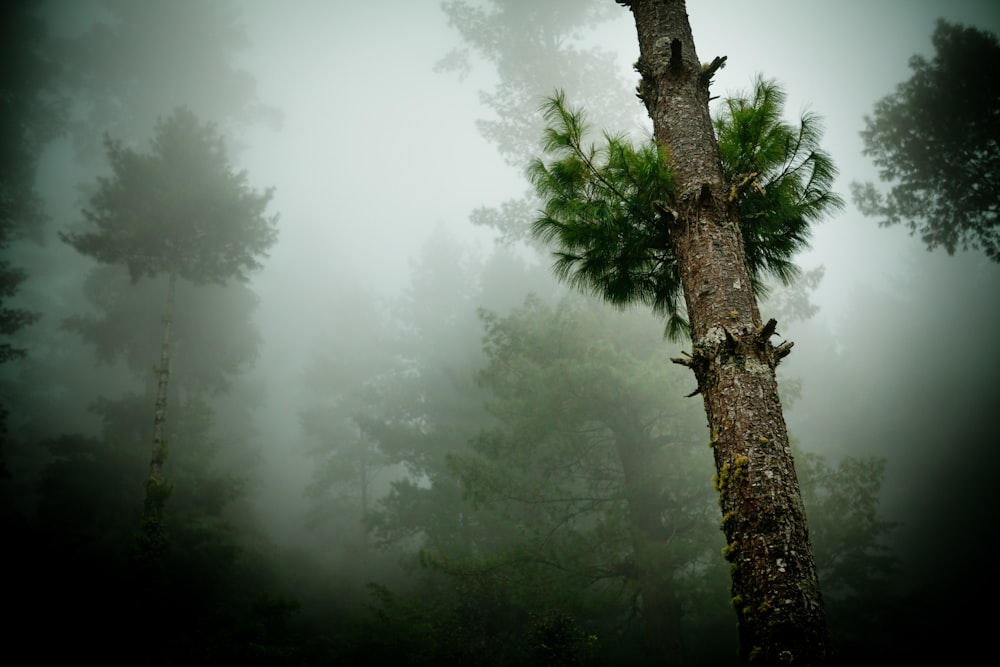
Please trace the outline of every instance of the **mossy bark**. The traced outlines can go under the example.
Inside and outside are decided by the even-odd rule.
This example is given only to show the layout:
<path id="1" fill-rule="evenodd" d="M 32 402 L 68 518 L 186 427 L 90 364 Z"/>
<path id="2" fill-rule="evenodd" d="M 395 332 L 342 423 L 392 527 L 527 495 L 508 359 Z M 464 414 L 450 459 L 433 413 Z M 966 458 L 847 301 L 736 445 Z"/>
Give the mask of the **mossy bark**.
<path id="1" fill-rule="evenodd" d="M 801 499 L 775 379 L 775 367 L 791 345 L 772 346 L 773 322 L 762 323 L 744 254 L 739 222 L 722 169 L 708 106 L 711 74 L 723 63 L 720 58 L 703 67 L 697 55 L 683 0 L 635 0 L 625 3 L 634 13 L 640 48 L 640 96 L 652 117 L 656 141 L 665 148 L 674 174 L 677 216 L 668 232 L 682 280 L 693 345 L 692 355 L 680 361 L 694 370 L 709 422 L 732 579 L 732 597 L 738 620 L 742 661 L 748 665 L 827 665 L 830 660 L 824 612 Z"/>
<path id="2" fill-rule="evenodd" d="M 172 492 L 172 485 L 163 478 L 162 469 L 168 455 L 168 451 L 164 436 L 165 429 L 170 358 L 170 338 L 173 315 L 176 274 L 171 273 L 169 280 L 164 319 L 160 361 L 157 371 L 157 394 L 154 409 L 152 447 L 149 472 L 145 488 L 145 496 L 138 543 L 141 562 L 147 567 L 154 567 L 162 557 L 168 546 L 168 537 L 165 525 L 164 512 L 166 503 Z"/>

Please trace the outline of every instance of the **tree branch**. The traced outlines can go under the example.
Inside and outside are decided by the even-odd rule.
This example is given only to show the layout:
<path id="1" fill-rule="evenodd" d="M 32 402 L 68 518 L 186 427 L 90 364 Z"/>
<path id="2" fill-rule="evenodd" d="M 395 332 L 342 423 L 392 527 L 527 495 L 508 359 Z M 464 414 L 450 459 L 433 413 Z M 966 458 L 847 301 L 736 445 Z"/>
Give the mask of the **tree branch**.
<path id="1" fill-rule="evenodd" d="M 715 57 L 712 62 L 707 64 L 703 65 L 699 78 L 700 83 L 706 87 L 710 84 L 711 80 L 716 72 L 724 67 L 727 60 L 727 56 Z"/>

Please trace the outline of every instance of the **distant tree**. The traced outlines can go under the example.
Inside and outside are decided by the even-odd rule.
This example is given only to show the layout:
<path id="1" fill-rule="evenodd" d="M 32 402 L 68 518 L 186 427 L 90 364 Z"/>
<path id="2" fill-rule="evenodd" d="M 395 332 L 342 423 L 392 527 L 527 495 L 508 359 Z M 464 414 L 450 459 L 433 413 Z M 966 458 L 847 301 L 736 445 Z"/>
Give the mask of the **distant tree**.
<path id="1" fill-rule="evenodd" d="M 558 85 L 574 94 L 594 99 L 593 113 L 601 112 L 601 119 L 623 122 L 630 111 L 615 102 L 614 92 L 627 95 L 627 83 L 616 75 L 613 54 L 600 48 L 582 44 L 580 33 L 615 16 L 615 6 L 600 0 L 552 0 L 543 3 L 494 1 L 472 3 L 465 0 L 450 0 L 441 4 L 450 24 L 469 46 L 452 50 L 437 65 L 438 70 L 464 72 L 471 68 L 470 55 L 474 52 L 496 64 L 503 77 L 493 91 L 480 94 L 482 101 L 496 116 L 480 120 L 476 123 L 484 137 L 495 143 L 506 160 L 516 166 L 523 166 L 535 149 L 540 126 L 535 110 L 539 95 Z"/>
<path id="2" fill-rule="evenodd" d="M 171 395 L 213 397 L 231 390 L 240 376 L 252 367 L 259 353 L 261 338 L 253 322 L 258 299 L 248 284 L 233 281 L 224 285 L 213 284 L 199 285 L 180 279 L 175 286 L 175 301 L 183 306 L 173 311 L 170 333 L 171 363 Z M 157 358 L 162 348 L 163 316 L 163 296 L 169 287 L 169 276 L 146 277 L 133 282 L 123 266 L 100 265 L 92 268 L 81 282 L 82 301 L 78 310 L 62 320 L 62 328 L 77 335 L 93 352 L 99 365 L 108 367 L 120 362 L 132 377 L 139 379 L 144 390 L 148 387 L 150 361 Z M 108 396 L 126 380 L 122 377 L 116 386 L 101 390 Z"/>
<path id="3" fill-rule="evenodd" d="M 377 475 L 385 469 L 387 461 L 375 442 L 362 431 L 361 424 L 376 416 L 380 386 L 399 370 L 389 342 L 383 338 L 387 317 L 373 305 L 377 302 L 373 295 L 359 290 L 336 301 L 331 308 L 336 318 L 331 331 L 323 333 L 322 340 L 302 377 L 310 404 L 299 412 L 300 425 L 306 437 L 303 450 L 312 461 L 312 476 L 306 492 L 311 501 L 310 525 L 314 528 L 335 523 L 334 545 L 339 549 L 354 550 L 366 544 L 368 516 L 376 500 L 373 484 Z"/>
<path id="4" fill-rule="evenodd" d="M 35 170 L 43 147 L 65 128 L 64 106 L 51 94 L 50 88 L 58 70 L 45 52 L 47 32 L 41 16 L 41 3 L 36 0 L 13 0 L 0 8 L 0 337 L 0 364 L 23 357 L 27 351 L 6 339 L 36 321 L 39 313 L 10 304 L 28 275 L 10 256 L 11 244 L 26 238 L 40 240 L 45 216 L 35 185 Z M 6 475 L 4 460 L 7 408 L 5 399 L 0 406 L 0 478 Z"/>
<path id="5" fill-rule="evenodd" d="M 865 145 L 864 154 L 872 157 L 882 180 L 891 187 L 885 195 L 871 183 L 851 183 L 854 202 L 865 215 L 879 217 L 881 227 L 904 223 L 912 234 L 918 233 L 929 250 L 941 246 L 951 255 L 957 248 L 982 250 L 992 261 L 1000 262 L 1000 76 L 1000 46 L 996 34 L 938 20 L 932 39 L 936 54 L 931 60 L 915 54 L 910 60 L 911 78 L 897 86 L 896 91 L 877 102 L 872 116 L 865 116 L 866 128 L 861 133 Z"/>
<path id="6" fill-rule="evenodd" d="M 483 137 L 494 143 L 505 160 L 518 168 L 526 166 L 536 151 L 543 120 L 535 113 L 540 97 L 559 87 L 572 97 L 587 98 L 589 111 L 605 126 L 638 127 L 641 119 L 635 108 L 619 102 L 629 95 L 630 84 L 619 73 L 614 53 L 587 41 L 588 31 L 616 16 L 616 7 L 605 0 L 549 0 L 545 2 L 528 2 L 450 0 L 441 4 L 450 24 L 466 44 L 449 52 L 437 65 L 437 69 L 464 74 L 471 69 L 475 54 L 494 64 L 499 79 L 493 89 L 480 91 L 480 100 L 491 112 L 489 117 L 477 119 L 476 123 Z M 532 242 L 527 222 L 538 207 L 534 192 L 526 192 L 524 197 L 503 202 L 500 207 L 478 207 L 471 215 L 472 223 L 494 228 L 506 243 Z"/>
<path id="7" fill-rule="evenodd" d="M 102 263 L 125 266 L 134 281 L 143 276 L 174 275 L 196 284 L 214 283 L 223 284 L 230 279 L 246 280 L 250 272 L 261 267 L 260 259 L 276 239 L 276 217 L 264 215 L 273 191 L 255 192 L 247 183 L 247 173 L 233 171 L 221 137 L 213 124 L 202 124 L 190 110 L 179 108 L 158 123 L 150 153 L 139 153 L 108 137 L 105 147 L 113 175 L 98 179 L 98 189 L 83 212 L 86 222 L 84 230 L 61 233 L 61 237 L 80 252 Z"/>
<path id="8" fill-rule="evenodd" d="M 804 501 L 810 515 L 810 535 L 814 548 L 817 567 L 828 611 L 831 635 L 840 659 L 846 662 L 865 660 L 864 656 L 880 651 L 890 656 L 900 649 L 891 645 L 903 639 L 890 631 L 891 626 L 906 622 L 899 619 L 907 617 L 894 590 L 892 576 L 899 570 L 900 560 L 888 545 L 887 539 L 899 524 L 885 519 L 879 510 L 879 497 L 886 469 L 885 459 L 846 457 L 833 466 L 823 456 L 808 454 L 803 457 L 800 472 Z"/>
<path id="9" fill-rule="evenodd" d="M 724 574 L 724 569 L 705 566 L 718 547 L 711 490 L 696 472 L 710 458 L 693 404 L 682 401 L 654 320 L 614 316 L 607 307 L 580 299 L 564 299 L 555 309 L 532 297 L 506 317 L 483 313 L 488 364 L 476 377 L 491 393 L 487 404 L 502 426 L 483 431 L 472 442 L 472 454 L 454 453 L 449 462 L 473 504 L 502 515 L 509 524 L 492 544 L 481 540 L 473 554 L 489 554 L 481 568 L 492 571 L 504 563 L 533 584 L 527 589 L 553 590 L 542 582 L 563 580 L 561 599 L 602 599 L 609 626 L 627 624 L 628 615 L 640 609 L 645 641 L 639 641 L 651 657 L 680 659 L 685 608 L 711 616 L 706 604 L 690 604 L 691 592 L 705 575 Z M 477 557 L 472 556 L 465 574 L 477 571 Z M 673 393 L 678 399 L 665 405 L 662 397 Z M 577 601 L 576 616 L 588 605 Z"/>
<path id="10" fill-rule="evenodd" d="M 469 530 L 460 519 L 460 485 L 450 476 L 446 462 L 448 452 L 465 449 L 467 441 L 491 420 L 482 405 L 484 394 L 474 383 L 473 372 L 482 362 L 476 305 L 483 297 L 476 276 L 478 264 L 457 240 L 439 230 L 428 241 L 414 264 L 411 285 L 404 296 L 391 305 L 384 332 L 397 362 L 364 390 L 365 408 L 355 412 L 355 420 L 365 438 L 382 453 L 385 462 L 405 467 L 408 476 L 393 483 L 389 495 L 380 500 L 378 510 L 370 516 L 374 540 L 383 545 L 403 543 L 425 531 L 427 546 L 440 547 L 466 542 Z"/>
<path id="11" fill-rule="evenodd" d="M 60 237 L 81 253 L 106 264 L 124 266 L 134 283 L 143 277 L 168 276 L 168 281 L 154 416 L 153 442 L 144 516 L 146 538 L 153 553 L 163 550 L 162 510 L 171 489 L 161 476 L 167 450 L 163 437 L 170 363 L 170 338 L 176 282 L 179 277 L 196 285 L 246 279 L 276 239 L 276 217 L 264 213 L 273 193 L 269 190 L 259 193 L 248 186 L 246 173 L 232 170 L 222 140 L 213 125 L 203 124 L 189 111 L 181 107 L 159 123 L 149 153 L 139 153 L 107 137 L 106 148 L 112 174 L 99 180 L 97 189 L 84 212 L 85 223 L 82 230 L 61 233 Z"/>
<path id="12" fill-rule="evenodd" d="M 44 213 L 35 185 L 35 171 L 41 152 L 48 142 L 65 130 L 66 106 L 51 90 L 60 70 L 46 49 L 48 37 L 46 27 L 41 17 L 41 3 L 37 0 L 12 0 L 1 9 L 0 46 L 0 250 L 6 250 L 11 241 L 25 237 L 40 240 Z M 9 285 L 11 276 L 5 275 L 1 285 Z"/>

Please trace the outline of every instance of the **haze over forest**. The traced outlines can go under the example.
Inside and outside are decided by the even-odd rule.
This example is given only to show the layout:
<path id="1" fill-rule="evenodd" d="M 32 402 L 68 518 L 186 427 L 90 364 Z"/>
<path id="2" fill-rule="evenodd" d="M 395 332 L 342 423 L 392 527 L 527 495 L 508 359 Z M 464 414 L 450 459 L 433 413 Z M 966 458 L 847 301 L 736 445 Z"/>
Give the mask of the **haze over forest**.
<path id="1" fill-rule="evenodd" d="M 551 252 L 528 233 L 540 207 L 525 171 L 542 152 L 543 100 L 560 89 L 595 129 L 646 141 L 653 127 L 635 93 L 638 49 L 633 15 L 611 0 L 503 0 L 452 2 L 21 0 L 4 9 L 7 58 L 5 121 L 31 128 L 25 150 L 3 148 L 8 181 L 35 196 L 23 221 L 4 213 L 2 259 L 25 279 L 2 294 L 2 308 L 35 314 L 1 328 L 0 403 L 6 411 L 0 486 L 9 599 L 8 648 L 45 656 L 120 657 L 147 641 L 162 664 L 648 664 L 624 516 L 624 492 L 609 423 L 641 423 L 662 475 L 658 510 L 673 536 L 662 558 L 677 586 L 683 641 L 691 664 L 737 664 L 737 642 L 704 414 L 691 371 L 670 362 L 691 342 L 669 340 L 648 307 L 615 309 L 554 279 Z M 852 203 L 850 183 L 881 182 L 860 135 L 877 102 L 911 76 L 910 57 L 931 58 L 937 20 L 1000 34 L 1000 8 L 989 0 L 804 3 L 688 0 L 688 10 L 700 59 L 728 56 L 712 85 L 714 114 L 763 75 L 782 86 L 789 123 L 808 110 L 823 119 L 823 142 L 840 173 L 832 187 L 848 203 L 814 228 L 809 249 L 793 258 L 803 271 L 789 286 L 773 284 L 760 309 L 795 346 L 778 371 L 783 404 L 805 496 L 834 648 L 842 660 L 973 656 L 989 637 L 990 613 L 977 613 L 988 584 L 999 354 L 1000 265 L 976 249 L 930 249 L 904 226 L 881 227 Z M 192 272 L 176 279 L 165 421 L 166 555 L 161 571 L 134 565 L 151 450 L 168 274 L 136 275 L 80 241 L 114 172 L 108 145 L 143 155 L 181 107 L 218 135 L 229 163 L 264 206 L 257 259 L 218 278 L 191 256 Z M 67 640 L 33 642 L 42 629 Z"/>

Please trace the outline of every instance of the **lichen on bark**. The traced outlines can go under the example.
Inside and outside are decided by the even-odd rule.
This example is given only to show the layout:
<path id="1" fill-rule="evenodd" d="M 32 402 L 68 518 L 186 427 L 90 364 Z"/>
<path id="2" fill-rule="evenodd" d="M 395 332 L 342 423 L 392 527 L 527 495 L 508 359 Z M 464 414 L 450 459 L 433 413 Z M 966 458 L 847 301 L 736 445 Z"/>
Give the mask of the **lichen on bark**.
<path id="1" fill-rule="evenodd" d="M 634 14 L 640 46 L 640 95 L 653 121 L 655 139 L 669 158 L 677 197 L 672 204 L 677 216 L 668 239 L 676 256 L 691 331 L 692 353 L 675 361 L 693 369 L 708 418 L 716 467 L 716 479 L 727 545 L 723 554 L 731 564 L 733 604 L 739 624 L 742 661 L 755 664 L 824 665 L 830 661 L 823 607 L 801 499 L 775 379 L 775 367 L 790 350 L 790 343 L 771 344 L 776 322 L 762 323 L 745 255 L 739 220 L 722 166 L 708 107 L 710 75 L 725 61 L 720 56 L 703 68 L 696 51 L 683 0 L 634 0 L 626 4 Z"/>

